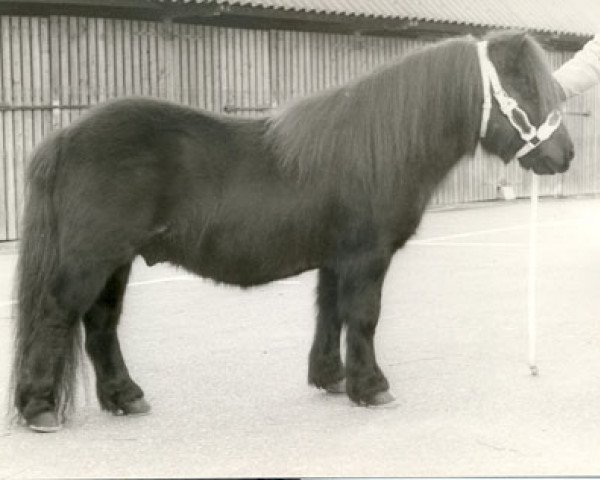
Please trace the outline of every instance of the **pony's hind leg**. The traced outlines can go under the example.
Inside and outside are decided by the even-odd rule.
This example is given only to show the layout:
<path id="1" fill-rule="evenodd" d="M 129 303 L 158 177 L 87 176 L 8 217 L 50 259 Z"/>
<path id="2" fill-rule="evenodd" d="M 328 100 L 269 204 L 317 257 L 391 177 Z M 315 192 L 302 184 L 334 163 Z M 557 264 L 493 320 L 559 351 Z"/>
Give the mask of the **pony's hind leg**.
<path id="1" fill-rule="evenodd" d="M 337 289 L 338 285 L 338 279 L 335 272 L 323 267 L 319 272 L 317 292 L 317 305 L 318 311 L 314 338 L 309 357 L 309 369 L 308 378 L 309 384 L 325 389 L 331 393 L 345 393 L 344 379 L 345 373 L 340 354 L 340 337 L 342 326 L 342 320 L 338 313 L 337 305 L 338 299 Z"/>
<path id="2" fill-rule="evenodd" d="M 143 391 L 131 378 L 126 367 L 121 351 L 117 335 L 117 327 L 122 310 L 123 299 L 131 267 L 130 263 L 117 269 L 109 278 L 100 294 L 92 306 L 84 315 L 84 323 L 86 336 L 85 343 L 86 350 L 92 362 L 96 374 L 97 396 L 100 404 L 103 409 L 116 413 L 133 414 L 143 414 L 149 411 L 150 407 L 143 397 Z"/>
<path id="3" fill-rule="evenodd" d="M 370 405 L 379 405 L 395 400 L 388 391 L 390 385 L 376 362 L 374 344 L 374 336 L 379 317 L 383 282 L 390 258 L 382 258 L 378 255 L 362 255 L 357 258 L 351 258 L 341 264 L 338 291 L 338 307 L 340 316 L 347 325 L 346 339 L 347 343 L 346 360 L 346 390 L 349 397 L 356 403 Z"/>
<path id="4" fill-rule="evenodd" d="M 37 299 L 30 298 L 31 294 L 22 288 L 20 301 L 22 314 L 27 313 L 21 321 L 18 334 L 20 339 L 16 364 L 15 405 L 29 427 L 38 431 L 54 431 L 60 428 L 61 421 L 67 407 L 71 406 L 75 388 L 74 380 L 78 361 L 79 339 L 79 321 L 84 311 L 89 307 L 100 290 L 106 278 L 101 269 L 84 268 L 72 258 L 57 269 L 49 289 L 44 289 Z"/>

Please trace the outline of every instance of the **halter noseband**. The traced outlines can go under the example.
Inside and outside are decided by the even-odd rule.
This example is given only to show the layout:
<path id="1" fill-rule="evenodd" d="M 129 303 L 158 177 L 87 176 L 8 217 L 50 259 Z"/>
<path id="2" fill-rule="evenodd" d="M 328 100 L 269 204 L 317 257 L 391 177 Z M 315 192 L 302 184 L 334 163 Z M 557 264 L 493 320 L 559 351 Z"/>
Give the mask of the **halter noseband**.
<path id="1" fill-rule="evenodd" d="M 491 91 L 496 100 L 502 113 L 506 116 L 511 124 L 518 132 L 525 143 L 515 155 L 516 159 L 522 157 L 534 149 L 542 142 L 548 139 L 560 125 L 562 118 L 560 110 L 554 110 L 549 113 L 544 123 L 538 129 L 532 125 L 525 111 L 520 108 L 518 104 L 502 87 L 496 70 L 489 58 L 487 52 L 488 41 L 479 41 L 477 45 L 479 61 L 483 84 L 483 92 L 484 98 L 480 134 L 480 138 L 484 138 L 486 134 L 492 106 Z"/>

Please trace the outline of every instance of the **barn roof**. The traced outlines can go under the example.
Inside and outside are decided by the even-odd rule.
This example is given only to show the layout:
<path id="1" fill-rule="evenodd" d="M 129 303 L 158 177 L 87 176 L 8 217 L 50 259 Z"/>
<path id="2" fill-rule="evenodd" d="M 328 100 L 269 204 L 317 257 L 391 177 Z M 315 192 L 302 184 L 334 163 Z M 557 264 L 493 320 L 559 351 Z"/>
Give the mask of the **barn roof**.
<path id="1" fill-rule="evenodd" d="M 492 28 L 520 28 L 547 33 L 588 36 L 600 31 L 600 0 L 595 0 L 155 0 L 164 3 L 189 4 L 216 4 L 226 7 L 247 7 L 292 12 L 303 12 L 315 14 L 331 14 L 343 16 L 406 20 L 417 22 L 428 22 Z"/>
<path id="2" fill-rule="evenodd" d="M 282 28 L 369 33 L 377 35 L 433 36 L 472 33 L 479 34 L 491 29 L 504 28 L 529 30 L 547 44 L 555 43 L 563 48 L 579 48 L 588 37 L 600 31 L 600 0 L 61 0 L 0 0 L 0 14 L 53 15 L 59 14 L 105 16 L 154 20 L 169 19 L 179 22 L 200 23 L 247 28 Z"/>

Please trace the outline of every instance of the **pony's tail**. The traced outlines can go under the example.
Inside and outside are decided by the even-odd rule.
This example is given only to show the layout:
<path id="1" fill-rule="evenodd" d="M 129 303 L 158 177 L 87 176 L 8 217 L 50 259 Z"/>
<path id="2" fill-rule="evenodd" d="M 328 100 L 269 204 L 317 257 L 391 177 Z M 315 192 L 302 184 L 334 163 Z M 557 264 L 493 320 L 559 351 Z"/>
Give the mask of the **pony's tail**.
<path id="1" fill-rule="evenodd" d="M 45 319 L 50 291 L 59 265 L 58 228 L 56 215 L 54 189 L 56 173 L 59 165 L 61 137 L 59 133 L 45 140 L 33 153 L 28 172 L 28 191 L 24 210 L 17 268 L 16 293 L 16 321 L 14 345 L 14 355 L 10 386 L 10 400 L 9 415 L 21 420 L 24 406 L 23 387 L 29 376 L 27 358 L 31 349 L 41 342 L 45 342 L 43 326 Z M 64 416 L 66 409 L 72 407 L 76 372 L 81 342 L 79 321 L 67 329 L 69 338 L 57 370 L 54 376 L 53 399 L 59 415 Z"/>

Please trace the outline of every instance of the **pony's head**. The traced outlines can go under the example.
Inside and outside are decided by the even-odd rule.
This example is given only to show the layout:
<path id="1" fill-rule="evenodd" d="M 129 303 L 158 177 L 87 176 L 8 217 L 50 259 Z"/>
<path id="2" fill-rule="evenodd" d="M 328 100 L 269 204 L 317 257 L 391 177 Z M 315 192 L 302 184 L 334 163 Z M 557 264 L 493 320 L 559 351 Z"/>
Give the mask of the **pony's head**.
<path id="1" fill-rule="evenodd" d="M 574 148 L 570 137 L 562 121 L 560 110 L 561 102 L 560 86 L 553 77 L 544 56 L 543 49 L 526 33 L 504 33 L 497 34 L 478 44 L 484 89 L 490 96 L 484 95 L 484 107 L 482 117 L 481 143 L 486 150 L 498 155 L 507 163 L 516 156 L 524 169 L 531 169 L 538 174 L 550 174 L 566 172 L 574 155 Z M 494 69 L 498 76 L 494 79 Z"/>

